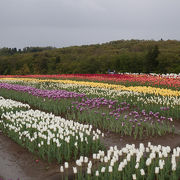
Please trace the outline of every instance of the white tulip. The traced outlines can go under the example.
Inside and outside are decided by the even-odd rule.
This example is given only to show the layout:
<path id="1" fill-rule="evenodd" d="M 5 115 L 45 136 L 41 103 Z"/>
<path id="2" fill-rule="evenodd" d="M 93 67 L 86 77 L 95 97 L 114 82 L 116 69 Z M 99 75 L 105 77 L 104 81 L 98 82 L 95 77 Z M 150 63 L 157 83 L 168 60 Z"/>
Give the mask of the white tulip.
<path id="1" fill-rule="evenodd" d="M 94 152 L 93 157 L 93 159 L 97 159 L 97 156 Z"/>
<path id="2" fill-rule="evenodd" d="M 133 180 L 136 180 L 136 174 L 132 174 L 132 176 Z"/>
<path id="3" fill-rule="evenodd" d="M 73 173 L 76 174 L 77 174 L 77 168 L 75 167 L 73 167 Z"/>
<path id="4" fill-rule="evenodd" d="M 145 173 L 144 169 L 140 169 L 140 172 L 143 177 L 145 174 Z"/>
<path id="5" fill-rule="evenodd" d="M 65 161 L 64 166 L 66 169 L 70 167 L 69 166 L 68 162 L 66 162 Z"/>
<path id="6" fill-rule="evenodd" d="M 80 160 L 76 160 L 76 165 L 78 166 L 82 166 L 82 162 Z"/>
<path id="7" fill-rule="evenodd" d="M 155 167 L 155 174 L 159 174 L 159 167 Z"/>
<path id="8" fill-rule="evenodd" d="M 104 173 L 106 168 L 104 167 L 102 167 L 101 170 L 102 173 Z"/>
<path id="9" fill-rule="evenodd" d="M 113 170 L 112 166 L 109 166 L 108 171 L 108 172 L 112 172 Z"/>
<path id="10" fill-rule="evenodd" d="M 87 163 L 88 162 L 88 158 L 86 157 L 84 157 L 84 163 Z"/>
<path id="11" fill-rule="evenodd" d="M 99 171 L 97 170 L 95 174 L 97 176 L 99 176 Z"/>
<path id="12" fill-rule="evenodd" d="M 79 160 L 82 162 L 84 161 L 84 157 L 82 156 L 81 155 Z"/>
<path id="13" fill-rule="evenodd" d="M 138 169 L 139 167 L 139 163 L 137 163 L 136 162 L 135 169 Z"/>
<path id="14" fill-rule="evenodd" d="M 60 172 L 64 172 L 64 167 L 62 166 L 60 166 Z"/>
<path id="15" fill-rule="evenodd" d="M 123 169 L 122 165 L 120 164 L 118 167 L 118 170 L 120 173 Z"/>
<path id="16" fill-rule="evenodd" d="M 91 174 L 91 168 L 87 168 L 87 174 Z"/>
<path id="17" fill-rule="evenodd" d="M 100 159 L 100 154 L 97 154 L 96 157 L 98 159 Z"/>
<path id="18" fill-rule="evenodd" d="M 146 161 L 146 166 L 149 166 L 151 163 L 151 158 L 148 158 Z"/>
<path id="19" fill-rule="evenodd" d="M 89 161 L 88 166 L 90 169 L 92 167 L 92 163 L 93 162 Z"/>

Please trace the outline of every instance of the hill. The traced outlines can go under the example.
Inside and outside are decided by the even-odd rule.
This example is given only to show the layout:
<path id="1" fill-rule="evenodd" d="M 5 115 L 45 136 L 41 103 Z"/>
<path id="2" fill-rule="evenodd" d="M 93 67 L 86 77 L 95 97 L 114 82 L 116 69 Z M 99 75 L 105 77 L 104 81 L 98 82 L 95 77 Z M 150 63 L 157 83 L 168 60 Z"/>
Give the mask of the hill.
<path id="1" fill-rule="evenodd" d="M 113 70 L 117 72 L 147 73 L 151 72 L 162 73 L 180 73 L 180 41 L 172 40 L 163 41 L 163 40 L 158 41 L 150 40 L 121 40 L 117 41 L 112 41 L 107 43 L 90 45 L 76 46 L 67 47 L 63 48 L 43 47 L 27 47 L 22 50 L 14 48 L 4 48 L 0 49 L 0 75 L 13 74 L 50 74 L 73 73 L 107 73 L 108 69 Z"/>

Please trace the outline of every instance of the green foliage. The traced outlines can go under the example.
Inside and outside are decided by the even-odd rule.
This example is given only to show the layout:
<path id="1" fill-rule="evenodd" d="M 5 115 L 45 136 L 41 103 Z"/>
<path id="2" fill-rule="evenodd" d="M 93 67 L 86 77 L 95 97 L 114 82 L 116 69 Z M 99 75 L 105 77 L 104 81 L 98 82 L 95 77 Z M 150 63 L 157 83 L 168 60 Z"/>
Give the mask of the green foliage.
<path id="1" fill-rule="evenodd" d="M 108 43 L 92 45 L 75 46 L 64 48 L 40 47 L 27 47 L 22 50 L 18 50 L 15 48 L 4 48 L 0 49 L 0 74 L 4 75 L 9 74 L 50 74 L 73 73 L 107 73 L 108 69 L 113 70 L 117 72 L 127 72 L 138 73 L 142 72 L 171 73 L 180 73 L 180 41 L 170 40 L 165 41 L 159 40 L 161 41 L 129 40 L 121 40 L 119 41 L 112 41 Z"/>
<path id="2" fill-rule="evenodd" d="M 157 45 L 154 46 L 149 48 L 146 56 L 146 64 L 145 62 L 146 66 L 146 73 L 155 72 L 157 71 L 155 71 L 159 63 L 159 60 L 158 62 L 157 58 L 160 52 L 159 53 L 159 49 Z"/>

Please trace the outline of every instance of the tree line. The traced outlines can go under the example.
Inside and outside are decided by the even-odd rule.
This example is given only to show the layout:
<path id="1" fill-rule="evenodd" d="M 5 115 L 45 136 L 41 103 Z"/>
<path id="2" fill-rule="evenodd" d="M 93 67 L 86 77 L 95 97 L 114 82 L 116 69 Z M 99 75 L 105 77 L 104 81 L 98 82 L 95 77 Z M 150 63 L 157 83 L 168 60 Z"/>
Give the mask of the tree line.
<path id="1" fill-rule="evenodd" d="M 172 40 L 163 41 L 163 40 L 158 41 L 150 40 L 120 40 L 118 41 L 112 41 L 107 43 L 90 45 L 76 46 L 67 47 L 63 48 L 43 47 L 27 47 L 21 50 L 17 50 L 16 48 L 4 48 L 0 49 L 0 74 L 2 75 L 13 74 L 11 75 L 20 74 L 58 74 L 85 73 L 107 73 L 109 69 L 118 72 L 145 73 L 149 73 L 153 72 L 158 73 L 180 73 L 180 41 Z"/>
<path id="2" fill-rule="evenodd" d="M 12 48 L 5 47 L 0 49 L 0 56 L 7 55 L 19 54 L 23 53 L 34 52 L 41 52 L 41 51 L 53 49 L 55 47 L 51 47 L 50 46 L 46 47 L 26 47 L 22 49 Z"/>

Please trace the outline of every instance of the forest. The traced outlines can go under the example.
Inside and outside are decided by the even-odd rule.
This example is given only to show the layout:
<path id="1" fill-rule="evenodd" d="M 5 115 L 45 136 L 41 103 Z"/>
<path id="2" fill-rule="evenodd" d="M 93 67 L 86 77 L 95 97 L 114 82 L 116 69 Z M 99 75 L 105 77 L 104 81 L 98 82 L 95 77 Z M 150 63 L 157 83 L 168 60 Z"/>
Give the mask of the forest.
<path id="1" fill-rule="evenodd" d="M 26 47 L 22 49 L 12 48 L 5 47 L 0 49 L 0 75 L 13 75 L 20 74 L 24 75 L 29 74 L 72 74 L 79 73 L 77 74 L 86 73 L 90 74 L 93 73 L 106 73 L 110 70 L 119 73 L 127 72 L 136 73 L 180 73 L 180 41 L 174 40 L 162 40 L 157 41 L 153 40 L 125 40 L 111 41 L 106 43 L 89 45 L 75 46 L 65 47 L 61 48 L 49 47 Z"/>

